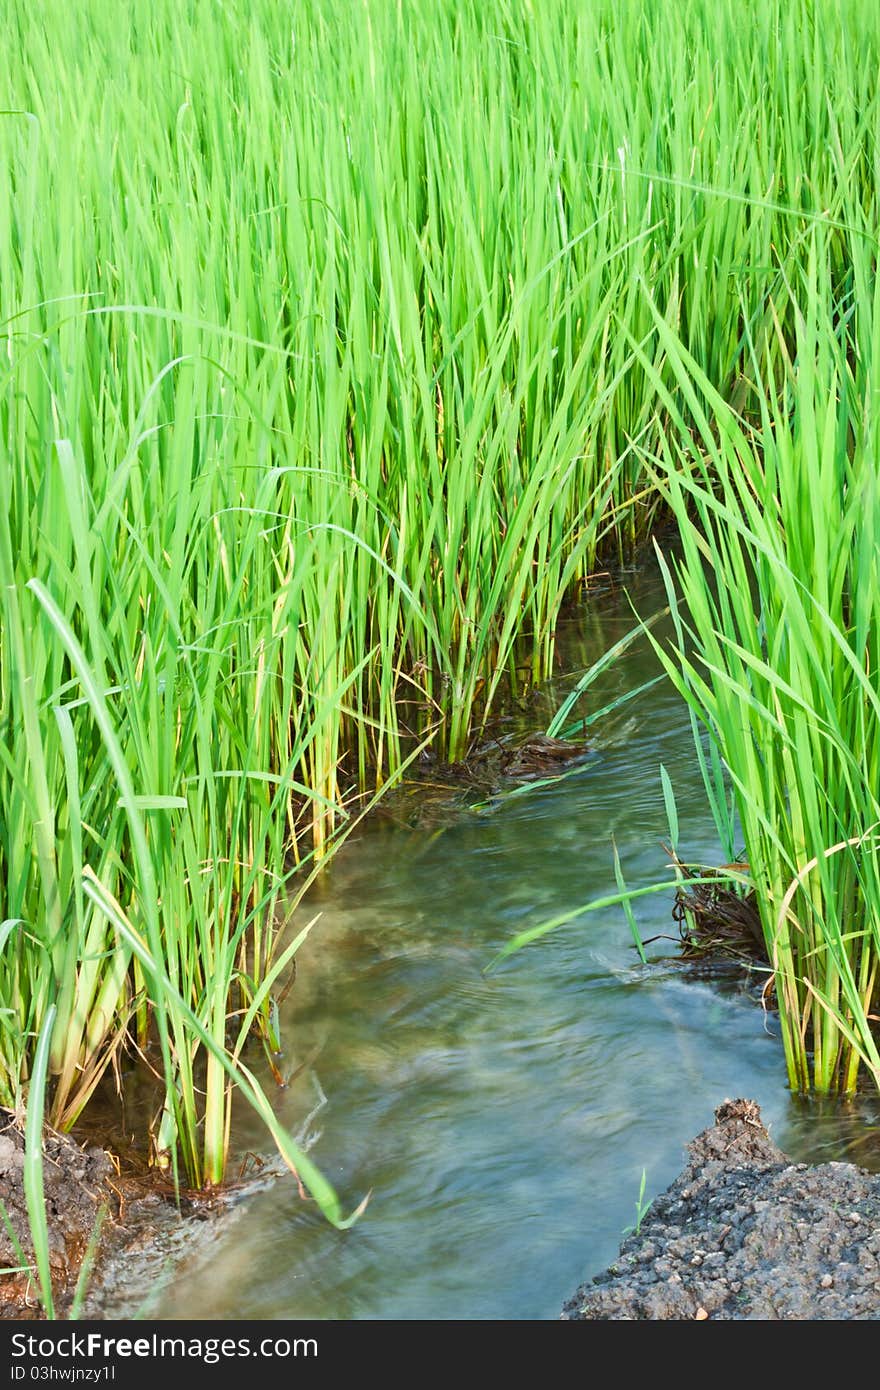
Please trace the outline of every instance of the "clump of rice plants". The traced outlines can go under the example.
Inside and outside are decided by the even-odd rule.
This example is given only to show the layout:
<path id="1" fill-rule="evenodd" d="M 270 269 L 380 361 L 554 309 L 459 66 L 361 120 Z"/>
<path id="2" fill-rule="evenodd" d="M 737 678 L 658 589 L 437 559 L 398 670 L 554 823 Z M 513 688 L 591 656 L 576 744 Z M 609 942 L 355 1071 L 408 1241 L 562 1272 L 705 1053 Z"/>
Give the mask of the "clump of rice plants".
<path id="1" fill-rule="evenodd" d="M 827 25 L 809 0 L 695 0 L 675 11 L 658 0 L 549 0 L 539 6 L 457 0 L 415 4 L 192 0 L 110 8 L 93 0 L 10 0 L 0 67 L 0 775 L 0 1104 L 21 1101 L 50 1009 L 57 1010 L 47 1064 L 47 1116 L 70 1127 L 123 1046 L 140 1050 L 165 1087 L 151 1133 L 155 1157 L 198 1183 L 221 1181 L 229 1145 L 229 1085 L 242 1081 L 263 1114 L 272 1108 L 246 1067 L 250 1034 L 275 1047 L 272 997 L 296 945 L 277 948 L 287 903 L 345 833 L 355 798 L 388 785 L 424 740 L 456 761 L 504 692 L 549 672 L 560 606 L 589 575 L 601 545 L 624 551 L 664 505 L 692 511 L 697 477 L 689 440 L 713 435 L 724 408 L 765 410 L 764 434 L 783 440 L 792 380 L 809 397 L 795 334 L 817 221 L 828 227 L 821 267 L 834 291 L 817 334 L 815 381 L 840 391 L 833 448 L 849 459 L 872 343 L 862 324 L 875 273 L 863 234 L 873 220 L 878 19 L 843 0 Z M 801 832 L 772 891 L 806 872 L 801 898 L 834 874 L 868 875 L 869 839 L 825 854 L 869 831 L 830 823 L 820 845 Z M 846 612 L 829 612 L 821 651 L 830 658 L 871 629 L 846 581 Z M 859 955 L 851 990 L 865 998 L 873 974 Z M 850 1007 L 826 980 L 827 1016 Z M 665 460 L 690 481 L 668 481 Z"/>
<path id="2" fill-rule="evenodd" d="M 655 308 L 658 333 L 681 398 L 650 367 L 666 417 L 658 450 L 644 456 L 645 469 L 677 519 L 681 553 L 671 559 L 658 551 L 676 634 L 669 647 L 642 624 L 665 670 L 693 712 L 696 749 L 725 854 L 733 858 L 734 835 L 742 834 L 744 863 L 718 870 L 684 871 L 673 851 L 680 911 L 716 913 L 721 944 L 743 943 L 758 929 L 772 970 L 790 1086 L 796 1092 L 851 1094 L 862 1072 L 880 1088 L 880 1046 L 877 1033 L 880 936 L 880 612 L 877 375 L 880 364 L 880 292 L 874 276 L 875 242 L 869 227 L 853 220 L 850 275 L 840 277 L 833 231 L 812 228 L 806 263 L 785 273 L 784 302 L 770 306 L 782 360 L 745 330 L 752 368 L 748 403 L 738 412 L 724 399 Z M 662 884 L 630 891 L 619 881 L 621 892 L 531 928 L 510 942 L 505 955 L 586 911 L 630 902 Z M 667 777 L 663 774 L 670 825 L 677 819 Z M 741 887 L 720 904 L 717 897 L 725 881 Z M 697 924 L 689 940 L 706 934 Z"/>
<path id="3" fill-rule="evenodd" d="M 715 393 L 699 368 L 661 328 L 670 362 L 687 397 L 699 386 L 710 407 L 693 442 L 685 445 L 683 429 L 669 438 L 652 468 L 679 521 L 684 553 L 673 567 L 663 562 L 678 635 L 675 653 L 659 652 L 669 673 L 708 731 L 730 776 L 769 957 L 773 967 L 792 1089 L 852 1092 L 862 1065 L 880 1085 L 880 1058 L 874 1027 L 880 921 L 878 758 L 880 754 L 880 585 L 877 567 L 878 508 L 876 399 L 880 343 L 880 299 L 866 293 L 873 250 L 854 239 L 852 275 L 841 281 L 835 269 L 831 236 L 815 230 L 807 262 L 788 289 L 795 327 L 781 370 L 751 341 L 755 389 L 750 413 L 739 419 Z"/>

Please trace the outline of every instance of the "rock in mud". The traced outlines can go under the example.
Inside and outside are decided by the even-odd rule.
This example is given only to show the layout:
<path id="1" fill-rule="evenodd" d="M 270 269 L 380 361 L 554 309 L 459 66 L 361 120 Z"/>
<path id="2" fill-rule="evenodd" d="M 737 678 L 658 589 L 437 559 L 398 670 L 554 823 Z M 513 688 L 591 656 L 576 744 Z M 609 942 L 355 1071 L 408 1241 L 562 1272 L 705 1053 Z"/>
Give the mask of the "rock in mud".
<path id="1" fill-rule="evenodd" d="M 725 1319 L 880 1320 L 880 1178 L 848 1163 L 836 1162 L 815 1166 L 791 1163 L 769 1138 L 754 1100 L 725 1101 L 715 1112 L 716 1123 L 688 1145 L 689 1164 L 668 1190 L 654 1200 L 637 1233 L 625 1240 L 616 1263 L 578 1290 L 562 1311 L 562 1319 L 605 1320 Z"/>

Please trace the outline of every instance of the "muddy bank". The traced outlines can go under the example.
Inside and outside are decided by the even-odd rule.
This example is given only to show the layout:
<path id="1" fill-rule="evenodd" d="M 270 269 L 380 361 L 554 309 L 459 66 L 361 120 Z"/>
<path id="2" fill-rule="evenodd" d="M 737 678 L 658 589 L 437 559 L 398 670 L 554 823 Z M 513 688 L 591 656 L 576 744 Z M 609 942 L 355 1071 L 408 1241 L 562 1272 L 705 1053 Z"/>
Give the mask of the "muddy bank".
<path id="1" fill-rule="evenodd" d="M 47 1129 L 43 1146 L 43 1173 L 50 1273 L 62 1313 L 72 1299 L 76 1279 L 99 1215 L 113 1205 L 115 1169 L 108 1155 L 99 1146 L 81 1147 L 63 1135 Z M 41 1316 L 35 1277 L 31 1273 L 34 1260 L 24 1188 L 25 1148 L 23 1126 L 11 1112 L 0 1108 L 0 1197 L 7 1220 L 0 1223 L 0 1316 L 5 1319 Z"/>
<path id="2" fill-rule="evenodd" d="M 56 1316 L 69 1316 L 81 1271 L 84 1277 L 81 1316 L 88 1318 L 146 1316 L 165 1284 L 179 1271 L 206 1259 L 244 1209 L 243 1199 L 268 1184 L 291 1178 L 282 1161 L 274 1156 L 256 1160 L 248 1176 L 210 1193 L 181 1192 L 177 1198 L 168 1178 L 154 1170 L 120 1171 L 119 1161 L 98 1145 L 80 1143 L 47 1127 L 43 1140 L 43 1176 L 50 1271 Z M 22 1122 L 0 1107 L 0 1199 L 12 1230 L 0 1220 L 0 1320 L 43 1318 L 28 1218 L 24 1184 L 25 1141 Z"/>
<path id="3" fill-rule="evenodd" d="M 880 1178 L 848 1163 L 793 1164 L 770 1139 L 753 1100 L 727 1101 L 716 1110 L 716 1123 L 688 1145 L 689 1163 L 667 1191 L 655 1198 L 639 1229 L 622 1244 L 617 1262 L 580 1289 L 564 1306 L 562 1319 L 608 1320 L 723 1319 L 863 1320 L 880 1318 Z"/>

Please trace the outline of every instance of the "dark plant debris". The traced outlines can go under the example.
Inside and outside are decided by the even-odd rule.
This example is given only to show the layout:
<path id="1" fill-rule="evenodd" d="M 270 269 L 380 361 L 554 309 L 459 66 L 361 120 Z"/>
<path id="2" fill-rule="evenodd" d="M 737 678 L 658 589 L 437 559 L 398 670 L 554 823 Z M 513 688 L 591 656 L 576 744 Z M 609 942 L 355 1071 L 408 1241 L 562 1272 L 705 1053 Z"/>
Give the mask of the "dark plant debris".
<path id="1" fill-rule="evenodd" d="M 672 850 L 667 850 L 682 878 L 677 891 L 672 914 L 679 928 L 681 953 L 686 960 L 708 955 L 722 955 L 747 965 L 769 963 L 754 888 L 730 880 L 733 874 L 741 880 L 748 877 L 749 864 L 739 862 L 717 868 L 697 867 L 684 864 Z"/>

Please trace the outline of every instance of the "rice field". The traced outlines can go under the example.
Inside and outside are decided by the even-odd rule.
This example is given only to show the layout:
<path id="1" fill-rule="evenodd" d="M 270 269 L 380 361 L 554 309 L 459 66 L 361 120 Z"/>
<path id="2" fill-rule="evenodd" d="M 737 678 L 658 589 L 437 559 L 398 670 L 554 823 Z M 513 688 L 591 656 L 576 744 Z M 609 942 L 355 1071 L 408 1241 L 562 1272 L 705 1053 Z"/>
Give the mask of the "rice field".
<path id="1" fill-rule="evenodd" d="M 278 1050 L 274 1007 L 299 943 L 280 936 L 290 906 L 367 805 L 425 749 L 460 760 L 501 701 L 530 688 L 552 669 L 556 618 L 607 555 L 625 556 L 662 515 L 678 519 L 684 559 L 668 576 L 682 641 L 659 657 L 712 738 L 706 781 L 728 840 L 737 812 L 777 977 L 792 1087 L 850 1091 L 862 1066 L 880 1082 L 872 1022 L 878 947 L 877 355 L 880 339 L 877 287 L 880 13 L 846 0 L 542 0 L 361 0 L 157 0 L 149 6 L 8 0 L 0 67 L 0 1104 L 22 1107 L 42 1040 L 48 1118 L 69 1129 L 125 1049 L 140 1051 L 165 1088 L 149 1135 L 155 1161 L 198 1186 L 222 1181 L 230 1139 L 230 1087 L 242 1088 L 330 1219 L 346 1222 L 333 1190 L 280 1129 L 253 1069 L 253 1039 Z"/>

